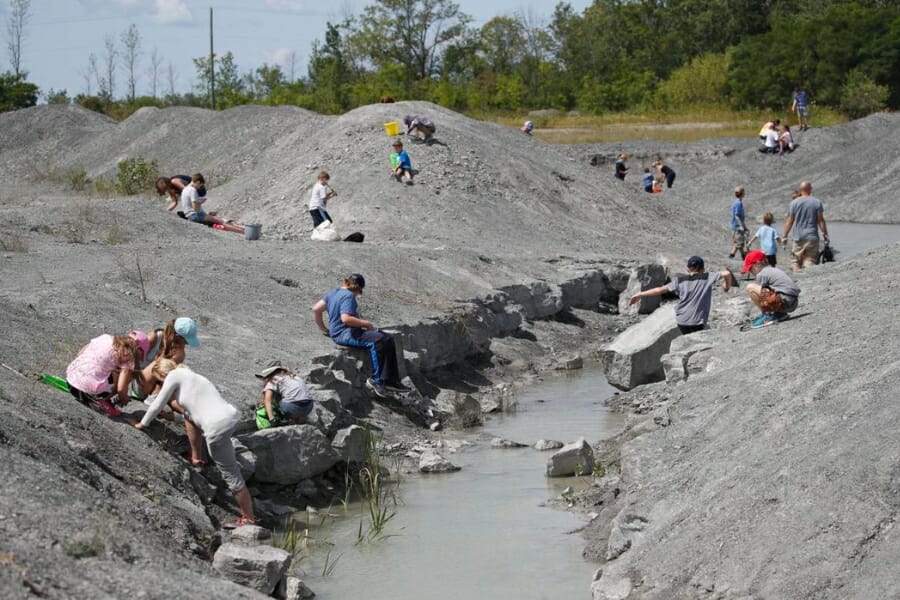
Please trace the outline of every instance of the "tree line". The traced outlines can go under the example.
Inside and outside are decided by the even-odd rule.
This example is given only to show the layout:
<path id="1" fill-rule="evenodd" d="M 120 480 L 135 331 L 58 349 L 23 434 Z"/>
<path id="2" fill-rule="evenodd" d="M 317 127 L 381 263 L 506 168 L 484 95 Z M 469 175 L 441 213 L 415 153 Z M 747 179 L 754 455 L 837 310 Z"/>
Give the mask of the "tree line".
<path id="1" fill-rule="evenodd" d="M 795 83 L 803 86 L 814 101 L 855 117 L 900 104 L 900 4 L 895 0 L 598 0 L 580 13 L 561 1 L 546 21 L 529 12 L 495 17 L 480 27 L 451 0 L 374 0 L 359 14 L 336 23 L 328 23 L 321 39 L 314 42 L 305 76 L 296 78 L 279 66 L 266 64 L 243 74 L 233 53 L 195 58 L 194 90 L 176 95 L 171 62 L 165 74 L 155 49 L 150 59 L 151 96 L 135 96 L 135 68 L 141 56 L 141 39 L 135 25 L 121 35 L 120 44 L 107 35 L 101 61 L 92 53 L 84 73 L 87 91 L 73 100 L 117 117 L 140 106 L 184 104 L 209 107 L 210 79 L 214 77 L 216 109 L 251 103 L 299 106 L 331 115 L 386 98 L 428 100 L 456 110 L 472 112 L 508 112 L 542 108 L 573 109 L 592 114 L 614 111 L 682 110 L 710 106 L 732 109 L 784 109 Z M 0 80 L 0 102 L 10 82 L 25 83 L 18 65 Z M 115 99 L 117 67 L 127 73 L 125 96 Z M 48 102 L 70 101 L 66 92 L 47 93 Z M 158 94 L 158 82 L 167 73 L 170 86 L 167 94 Z"/>

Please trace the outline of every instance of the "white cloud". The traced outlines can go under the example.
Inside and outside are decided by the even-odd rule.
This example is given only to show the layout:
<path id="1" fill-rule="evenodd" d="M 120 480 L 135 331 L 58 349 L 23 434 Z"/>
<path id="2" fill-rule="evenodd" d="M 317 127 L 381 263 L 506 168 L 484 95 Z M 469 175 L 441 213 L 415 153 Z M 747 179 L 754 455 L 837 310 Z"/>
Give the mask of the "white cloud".
<path id="1" fill-rule="evenodd" d="M 167 24 L 181 22 L 188 22 L 193 20 L 192 15 L 184 0 L 154 0 L 154 7 L 151 18 L 155 22 L 159 24 Z"/>
<path id="2" fill-rule="evenodd" d="M 279 48 L 270 55 L 271 62 L 281 67 L 284 69 L 289 67 L 292 56 L 294 54 L 294 50 L 289 48 Z"/>
<path id="3" fill-rule="evenodd" d="M 265 6 L 268 8 L 278 10 L 300 10 L 304 8 L 306 3 L 301 0 L 265 0 Z"/>

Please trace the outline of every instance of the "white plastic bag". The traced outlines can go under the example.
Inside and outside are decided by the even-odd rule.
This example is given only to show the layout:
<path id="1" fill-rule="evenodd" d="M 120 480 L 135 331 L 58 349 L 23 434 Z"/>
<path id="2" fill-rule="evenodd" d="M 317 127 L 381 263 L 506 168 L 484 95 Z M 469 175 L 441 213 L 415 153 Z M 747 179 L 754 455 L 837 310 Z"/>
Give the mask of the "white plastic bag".
<path id="1" fill-rule="evenodd" d="M 331 221 L 324 221 L 317 226 L 316 226 L 311 235 L 311 240 L 324 241 L 340 241 L 341 239 L 340 235 Z"/>

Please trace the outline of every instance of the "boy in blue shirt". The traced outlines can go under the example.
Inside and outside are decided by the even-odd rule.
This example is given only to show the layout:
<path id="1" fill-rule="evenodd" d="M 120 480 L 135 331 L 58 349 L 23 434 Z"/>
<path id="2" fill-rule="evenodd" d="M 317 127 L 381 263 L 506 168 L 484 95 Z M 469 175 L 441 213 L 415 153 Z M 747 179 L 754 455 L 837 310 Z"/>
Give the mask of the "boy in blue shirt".
<path id="1" fill-rule="evenodd" d="M 409 155 L 403 148 L 402 142 L 398 139 L 393 142 L 392 147 L 393 152 L 390 157 L 392 169 L 392 173 L 397 179 L 410 184 L 412 183 L 411 161 Z"/>
<path id="2" fill-rule="evenodd" d="M 777 262 L 777 242 L 783 240 L 772 226 L 774 219 L 772 212 L 766 212 L 763 217 L 764 225 L 760 227 L 748 243 L 748 247 L 752 246 L 753 242 L 759 238 L 760 244 L 760 249 L 764 252 L 767 261 L 770 266 L 776 266 Z"/>
<path id="3" fill-rule="evenodd" d="M 734 194 L 735 198 L 731 208 L 731 226 L 733 246 L 729 254 L 729 258 L 734 258 L 736 253 L 740 252 L 742 258 L 746 256 L 746 237 L 747 229 L 745 223 L 745 216 L 743 204 L 743 199 L 745 192 L 744 188 L 740 186 L 735 189 Z"/>
<path id="4" fill-rule="evenodd" d="M 654 193 L 654 177 L 649 168 L 644 168 L 644 173 L 642 177 L 642 182 L 644 190 L 649 193 Z"/>

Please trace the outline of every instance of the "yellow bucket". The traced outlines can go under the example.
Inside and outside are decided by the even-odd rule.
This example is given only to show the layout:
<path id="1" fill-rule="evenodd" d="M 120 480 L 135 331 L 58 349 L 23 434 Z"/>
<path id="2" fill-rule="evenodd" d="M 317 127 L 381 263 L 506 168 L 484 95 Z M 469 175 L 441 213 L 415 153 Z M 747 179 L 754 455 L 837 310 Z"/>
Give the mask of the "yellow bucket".
<path id="1" fill-rule="evenodd" d="M 383 124 L 387 135 L 392 137 L 399 135 L 400 131 L 399 128 L 399 124 L 395 121 Z"/>

